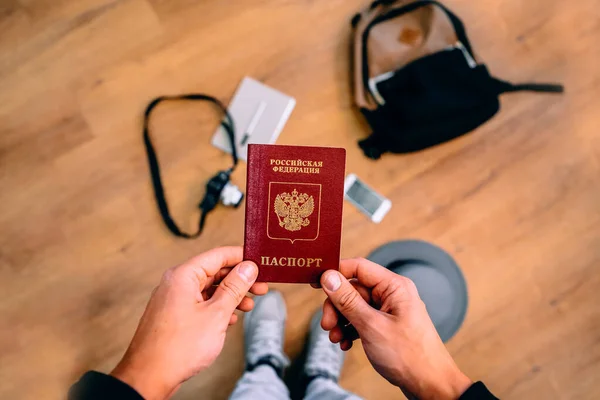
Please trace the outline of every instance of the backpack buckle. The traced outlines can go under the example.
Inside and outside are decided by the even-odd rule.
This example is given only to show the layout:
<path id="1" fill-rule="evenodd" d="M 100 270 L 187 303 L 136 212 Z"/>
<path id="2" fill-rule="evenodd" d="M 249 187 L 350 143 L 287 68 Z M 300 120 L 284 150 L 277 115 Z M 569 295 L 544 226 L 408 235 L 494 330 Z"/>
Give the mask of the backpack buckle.
<path id="1" fill-rule="evenodd" d="M 368 80 L 368 87 L 369 91 L 376 102 L 381 106 L 385 105 L 385 100 L 379 91 L 377 87 L 378 84 L 393 77 L 396 71 L 390 71 L 379 75 Z"/>

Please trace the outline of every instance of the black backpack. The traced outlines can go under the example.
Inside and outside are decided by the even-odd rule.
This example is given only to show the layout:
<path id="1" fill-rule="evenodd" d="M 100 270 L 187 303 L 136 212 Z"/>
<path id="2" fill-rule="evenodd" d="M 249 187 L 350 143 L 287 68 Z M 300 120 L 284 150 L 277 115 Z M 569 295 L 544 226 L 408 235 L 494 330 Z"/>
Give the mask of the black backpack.
<path id="1" fill-rule="evenodd" d="M 491 76 L 485 65 L 477 62 L 461 20 L 439 2 L 426 0 L 418 1 L 380 1 L 373 2 L 370 7 L 354 17 L 354 80 L 355 102 L 373 130 L 371 136 L 358 142 L 367 157 L 378 159 L 384 152 L 403 153 L 415 152 L 448 141 L 471 131 L 495 115 L 500 107 L 498 97 L 502 93 L 526 90 L 539 92 L 562 93 L 564 88 L 560 85 L 550 84 L 521 84 L 515 85 Z"/>

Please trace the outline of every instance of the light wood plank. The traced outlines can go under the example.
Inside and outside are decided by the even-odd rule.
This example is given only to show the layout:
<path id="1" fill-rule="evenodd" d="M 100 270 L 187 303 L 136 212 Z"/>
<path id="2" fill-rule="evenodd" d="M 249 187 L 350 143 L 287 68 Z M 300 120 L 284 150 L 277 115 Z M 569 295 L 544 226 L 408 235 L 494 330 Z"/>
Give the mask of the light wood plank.
<path id="1" fill-rule="evenodd" d="M 126 348 L 149 295 L 163 270 L 213 246 L 243 243 L 244 210 L 217 209 L 209 218 L 205 234 L 196 241 L 175 240 L 163 227 L 154 204 L 141 137 L 141 112 L 154 95 L 205 91 L 228 102 L 243 75 L 250 75 L 297 98 L 298 104 L 278 143 L 345 146 L 348 151 L 348 172 L 354 172 L 393 201 L 392 211 L 380 225 L 373 225 L 349 204 L 345 206 L 342 256 L 364 256 L 386 241 L 407 238 L 430 240 L 448 250 L 462 266 L 469 285 L 470 305 L 464 327 L 447 345 L 460 366 L 474 379 L 482 379 L 501 398 L 558 399 L 599 399 L 600 323 L 598 265 L 600 261 L 600 124 L 596 114 L 599 108 L 600 22 L 595 1 L 448 1 L 447 5 L 463 18 L 477 53 L 495 75 L 514 81 L 562 81 L 568 89 L 564 96 L 513 94 L 502 97 L 502 113 L 470 135 L 412 156 L 387 156 L 376 162 L 366 159 L 354 143 L 369 131 L 353 109 L 349 81 L 349 18 L 365 4 L 357 0 L 303 1 L 253 0 L 232 2 L 176 0 L 8 0 L 0 4 L 0 316 L 0 398 L 46 398 L 62 396 L 72 382 L 86 369 L 110 370 Z M 153 126 L 173 213 L 183 226 L 193 229 L 205 181 L 230 160 L 208 144 L 217 120 L 207 105 L 168 105 L 158 110 Z M 185 384 L 175 398 L 225 399 L 243 370 L 242 329 L 232 327 L 223 354 L 212 368 Z M 321 292 L 303 286 L 273 285 L 283 291 L 290 311 L 285 348 L 292 357 L 300 354 L 311 315 L 323 299 Z M 400 392 L 374 373 L 359 346 L 349 353 L 340 384 L 368 399 L 402 398 Z M 244 165 L 234 174 L 234 181 L 244 187 Z"/>

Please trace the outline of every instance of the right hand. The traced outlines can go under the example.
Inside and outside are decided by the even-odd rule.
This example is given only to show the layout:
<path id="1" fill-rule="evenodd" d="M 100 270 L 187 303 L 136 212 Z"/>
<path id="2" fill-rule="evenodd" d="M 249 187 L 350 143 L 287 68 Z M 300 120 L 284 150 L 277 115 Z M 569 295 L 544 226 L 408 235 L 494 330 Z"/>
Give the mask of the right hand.
<path id="1" fill-rule="evenodd" d="M 473 383 L 460 371 L 439 337 L 413 282 L 379 265 L 364 259 L 348 259 L 341 262 L 339 272 L 335 270 L 326 271 L 321 278 L 321 284 L 328 297 L 323 307 L 322 328 L 328 331 L 332 343 L 340 343 L 342 350 L 348 350 L 355 339 L 360 338 L 366 355 L 376 371 L 390 382 L 420 399 L 458 399 Z"/>
<path id="2" fill-rule="evenodd" d="M 246 312 L 253 308 L 254 301 L 246 295 L 248 291 L 260 296 L 268 292 L 267 283 L 255 283 L 259 268 L 251 261 L 242 262 L 242 247 L 221 247 L 203 253 L 184 263 L 165 272 L 161 281 L 151 296 L 128 350 L 111 375 L 129 385 L 146 399 L 162 399 L 170 397 L 182 383 L 213 363 L 223 348 L 228 327 L 237 321 L 236 309 Z"/>

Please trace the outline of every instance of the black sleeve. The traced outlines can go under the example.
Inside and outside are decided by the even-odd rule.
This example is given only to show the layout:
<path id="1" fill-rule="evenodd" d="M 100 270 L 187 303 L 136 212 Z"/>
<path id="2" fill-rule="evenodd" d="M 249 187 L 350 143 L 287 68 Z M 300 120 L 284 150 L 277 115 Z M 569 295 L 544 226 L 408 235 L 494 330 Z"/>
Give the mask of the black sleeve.
<path id="1" fill-rule="evenodd" d="M 102 400 L 106 399 L 123 400 L 144 400 L 142 396 L 130 386 L 114 377 L 93 371 L 88 371 L 70 388 L 68 398 L 70 400 Z"/>
<path id="2" fill-rule="evenodd" d="M 487 388 L 482 382 L 477 382 L 472 385 L 467 390 L 458 400 L 498 400 Z"/>

